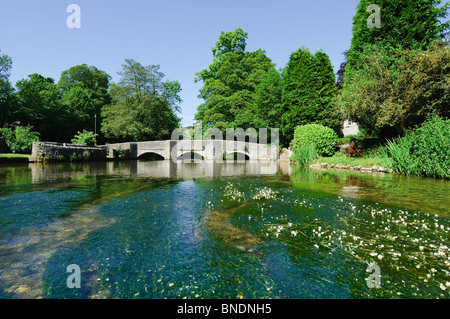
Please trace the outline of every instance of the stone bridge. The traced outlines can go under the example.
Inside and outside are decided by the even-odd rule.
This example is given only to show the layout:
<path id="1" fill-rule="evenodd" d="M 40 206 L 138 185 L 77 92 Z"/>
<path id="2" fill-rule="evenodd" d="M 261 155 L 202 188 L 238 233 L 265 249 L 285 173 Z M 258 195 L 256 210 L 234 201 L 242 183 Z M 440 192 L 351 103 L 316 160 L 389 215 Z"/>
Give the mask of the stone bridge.
<path id="1" fill-rule="evenodd" d="M 156 154 L 166 160 L 178 160 L 191 159 L 192 155 L 194 159 L 215 160 L 221 160 L 230 155 L 236 155 L 238 161 L 245 161 L 246 159 L 257 160 L 278 160 L 279 156 L 279 147 L 271 145 L 239 141 L 219 140 L 167 140 L 165 141 L 156 141 L 134 142 L 110 144 L 105 146 L 107 148 L 109 156 L 113 157 L 115 152 L 119 150 L 126 151 L 127 158 L 134 159 L 142 158 L 150 154 Z"/>

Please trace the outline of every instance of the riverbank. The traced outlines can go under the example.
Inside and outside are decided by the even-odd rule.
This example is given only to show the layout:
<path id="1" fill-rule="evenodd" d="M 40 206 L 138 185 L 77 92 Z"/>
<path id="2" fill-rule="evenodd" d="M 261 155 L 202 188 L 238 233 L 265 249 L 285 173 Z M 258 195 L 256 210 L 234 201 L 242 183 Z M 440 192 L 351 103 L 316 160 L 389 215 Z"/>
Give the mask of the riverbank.
<path id="1" fill-rule="evenodd" d="M 330 157 L 320 157 L 309 166 L 315 168 L 327 168 L 349 170 L 367 172 L 378 172 L 387 173 L 388 171 L 386 167 L 388 163 L 386 163 L 384 158 L 376 156 L 372 157 L 348 157 L 342 154 L 341 154 Z"/>
<path id="2" fill-rule="evenodd" d="M 322 162 L 323 163 L 314 163 L 308 166 L 312 168 L 330 169 L 334 169 L 349 170 L 354 171 L 369 172 L 373 172 L 388 173 L 388 170 L 383 166 L 374 165 L 369 167 L 367 167 L 360 165 L 355 166 L 342 164 L 338 163 L 339 164 Z"/>
<path id="3" fill-rule="evenodd" d="M 31 158 L 31 155 L 27 154 L 23 154 L 5 153 L 1 153 L 0 156 L 0 163 L 24 163 L 33 162 Z"/>

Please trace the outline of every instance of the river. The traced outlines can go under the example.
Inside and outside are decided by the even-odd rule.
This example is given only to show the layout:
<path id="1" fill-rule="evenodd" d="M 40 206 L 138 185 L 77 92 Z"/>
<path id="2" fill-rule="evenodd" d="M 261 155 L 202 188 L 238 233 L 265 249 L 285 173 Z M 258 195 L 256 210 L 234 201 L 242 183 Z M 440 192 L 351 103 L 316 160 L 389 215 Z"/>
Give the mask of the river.
<path id="1" fill-rule="evenodd" d="M 140 161 L 74 163 L 35 163 L 0 166 L 0 298 L 258 298 L 450 298 L 450 181 L 376 173 L 310 169 L 274 162 L 218 163 L 210 162 L 174 163 L 170 161 Z M 81 271 L 81 287 L 72 289 L 67 287 L 67 266 L 77 264 Z M 380 285 L 370 289 L 366 280 L 372 273 L 367 271 L 370 264 L 376 264 L 380 271 Z"/>

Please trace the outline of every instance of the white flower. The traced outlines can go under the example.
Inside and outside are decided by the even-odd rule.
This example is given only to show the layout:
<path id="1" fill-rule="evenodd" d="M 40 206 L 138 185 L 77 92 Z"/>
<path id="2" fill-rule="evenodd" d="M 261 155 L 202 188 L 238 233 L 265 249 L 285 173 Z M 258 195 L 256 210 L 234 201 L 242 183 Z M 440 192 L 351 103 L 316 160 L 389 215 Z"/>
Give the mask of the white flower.
<path id="1" fill-rule="evenodd" d="M 383 259 L 383 255 L 378 255 L 378 259 L 381 259 L 379 260 Z"/>
<path id="2" fill-rule="evenodd" d="M 440 287 L 442 290 L 446 290 L 446 285 L 445 285 L 441 283 L 440 286 Z"/>
<path id="3" fill-rule="evenodd" d="M 318 249 L 320 247 L 316 244 L 313 246 Z"/>

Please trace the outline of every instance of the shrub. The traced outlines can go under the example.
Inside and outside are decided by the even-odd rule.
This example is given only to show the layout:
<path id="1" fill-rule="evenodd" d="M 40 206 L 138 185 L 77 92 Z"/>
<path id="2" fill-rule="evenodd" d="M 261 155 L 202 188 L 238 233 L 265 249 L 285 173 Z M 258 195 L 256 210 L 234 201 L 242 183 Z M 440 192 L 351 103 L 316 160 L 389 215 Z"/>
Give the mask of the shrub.
<path id="1" fill-rule="evenodd" d="M 96 137 L 99 135 L 89 131 L 83 130 L 83 132 L 78 132 L 78 134 L 70 141 L 74 144 L 79 145 L 91 146 L 94 145 L 96 141 Z"/>
<path id="2" fill-rule="evenodd" d="M 84 160 L 90 160 L 91 158 L 91 152 L 87 150 L 85 150 L 84 152 L 83 150 L 82 156 Z"/>
<path id="3" fill-rule="evenodd" d="M 435 115 L 414 131 L 404 137 L 389 141 L 383 151 L 384 158 L 392 157 L 392 162 L 388 167 L 391 171 L 408 175 L 417 175 L 435 177 L 450 178 L 450 120 L 445 120 Z"/>
<path id="4" fill-rule="evenodd" d="M 345 153 L 347 157 L 362 157 L 362 146 L 359 144 L 352 142 L 349 146 L 349 147 L 344 149 L 344 153 Z"/>
<path id="5" fill-rule="evenodd" d="M 317 158 L 317 150 L 315 146 L 311 145 L 304 145 L 296 150 L 294 153 L 294 159 L 297 160 L 298 164 L 301 165 L 307 165 Z"/>
<path id="6" fill-rule="evenodd" d="M 21 126 L 17 126 L 13 129 L 7 128 L 0 129 L 2 135 L 8 147 L 12 153 L 31 153 L 32 147 L 33 142 L 39 141 L 39 133 L 32 131 L 32 126 L 27 126 L 25 127 Z"/>
<path id="7" fill-rule="evenodd" d="M 118 148 L 113 151 L 114 157 L 116 159 L 125 159 L 129 157 L 130 155 L 130 149 L 123 149 L 119 146 Z"/>
<path id="8" fill-rule="evenodd" d="M 335 153 L 338 137 L 336 133 L 330 128 L 317 124 L 310 124 L 306 125 L 297 127 L 294 134 L 294 138 L 291 144 L 292 149 L 294 152 L 299 154 L 301 148 L 308 145 L 314 146 L 317 152 L 317 155 L 324 156 L 331 156 Z"/>

